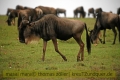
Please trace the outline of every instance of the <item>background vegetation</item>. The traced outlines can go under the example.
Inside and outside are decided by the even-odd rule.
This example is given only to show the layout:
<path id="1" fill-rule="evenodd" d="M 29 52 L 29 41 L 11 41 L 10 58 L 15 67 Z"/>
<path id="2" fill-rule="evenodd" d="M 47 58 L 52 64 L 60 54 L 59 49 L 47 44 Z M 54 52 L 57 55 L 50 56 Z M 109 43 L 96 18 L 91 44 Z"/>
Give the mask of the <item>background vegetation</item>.
<path id="1" fill-rule="evenodd" d="M 84 61 L 78 62 L 77 61 L 77 55 L 79 48 L 79 47 L 75 40 L 72 37 L 71 39 L 67 41 L 63 41 L 59 40 L 58 41 L 59 50 L 65 55 L 68 60 L 67 62 L 63 61 L 63 60 L 54 50 L 54 49 L 53 45 L 51 41 L 48 42 L 45 59 L 44 63 L 41 59 L 42 55 L 42 48 L 43 44 L 42 43 L 42 39 L 37 43 L 31 44 L 25 45 L 27 44 L 22 44 L 18 41 L 18 37 L 17 24 L 17 22 L 15 26 L 8 26 L 6 22 L 5 21 L 7 20 L 7 16 L 0 16 L 0 80 L 12 80 L 12 79 L 4 78 L 2 76 L 2 71 L 5 70 L 45 70 L 43 71 L 50 70 L 59 70 L 63 71 L 65 70 L 69 71 L 71 70 L 90 71 L 102 71 L 100 70 L 109 71 L 115 71 L 116 73 L 116 77 L 114 78 L 100 78 L 102 79 L 96 78 L 81 78 L 83 79 L 77 78 L 64 78 L 66 77 L 60 78 L 56 78 L 54 79 L 61 80 L 97 80 L 120 80 L 120 45 L 118 41 L 118 37 L 117 35 L 116 44 L 114 45 L 112 45 L 113 39 L 113 34 L 112 30 L 107 30 L 106 33 L 106 44 L 102 44 L 99 42 L 100 43 L 96 46 L 95 47 L 92 43 L 92 49 L 91 55 L 88 55 L 86 48 L 86 47 L 85 45 L 84 55 L 85 53 L 84 59 L 85 57 Z M 82 21 L 86 22 L 88 28 L 92 29 L 94 27 L 95 19 L 91 18 L 86 18 L 84 19 L 79 19 Z M 86 45 L 85 32 L 85 30 L 82 36 L 82 39 L 85 44 Z M 50 79 L 44 78 L 42 79 L 51 80 L 49 79 L 53 80 L 53 78 L 48 78 Z M 24 78 L 21 80 L 29 80 Z M 18 80 L 18 78 L 16 78 L 13 80 Z M 37 79 L 36 77 L 36 80 L 39 80 L 39 78 Z M 29 79 L 32 80 L 34 79 Z"/>

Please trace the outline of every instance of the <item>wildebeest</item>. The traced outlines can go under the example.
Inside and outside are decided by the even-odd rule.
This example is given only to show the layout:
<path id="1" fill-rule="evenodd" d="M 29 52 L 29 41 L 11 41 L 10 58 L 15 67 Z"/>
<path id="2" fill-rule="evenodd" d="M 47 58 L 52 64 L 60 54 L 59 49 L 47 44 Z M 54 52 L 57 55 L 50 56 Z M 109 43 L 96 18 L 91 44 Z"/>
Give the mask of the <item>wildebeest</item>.
<path id="1" fill-rule="evenodd" d="M 5 22 L 7 22 L 10 27 L 12 22 L 13 25 L 15 25 L 15 18 L 18 17 L 19 10 L 13 10 L 9 13 L 7 21 Z"/>
<path id="2" fill-rule="evenodd" d="M 91 35 L 91 40 L 94 44 L 95 39 L 96 39 L 98 34 L 100 30 L 104 30 L 103 37 L 104 37 L 103 44 L 105 44 L 105 35 L 106 29 L 112 29 L 112 30 L 114 33 L 114 39 L 113 44 L 115 44 L 115 43 L 117 32 L 115 28 L 116 27 L 117 27 L 119 34 L 119 43 L 120 41 L 120 25 L 119 16 L 116 14 L 115 14 L 108 12 L 99 12 L 97 15 L 96 23 L 95 23 L 93 31 Z"/>
<path id="3" fill-rule="evenodd" d="M 95 13 L 99 13 L 103 11 L 102 8 L 97 8 L 95 11 Z"/>
<path id="4" fill-rule="evenodd" d="M 88 11 L 88 15 L 89 17 L 91 13 L 95 19 L 95 15 L 94 8 L 89 8 Z"/>
<path id="5" fill-rule="evenodd" d="M 33 9 L 33 8 L 25 6 L 19 5 L 17 5 L 16 8 L 16 10 L 20 10 L 29 9 Z"/>
<path id="6" fill-rule="evenodd" d="M 8 8 L 7 11 L 6 15 L 8 16 L 11 11 L 16 9 Z"/>
<path id="7" fill-rule="evenodd" d="M 117 13 L 119 16 L 120 12 L 120 6 L 117 10 Z"/>
<path id="8" fill-rule="evenodd" d="M 78 12 L 80 15 L 80 17 L 85 18 L 86 14 L 86 12 L 84 10 L 83 6 L 79 6 L 81 7 L 77 7 L 73 12 L 74 14 L 74 18 L 77 18 L 78 16 Z"/>
<path id="9" fill-rule="evenodd" d="M 65 18 L 66 16 L 66 10 L 65 9 L 57 8 L 56 9 L 58 17 L 60 13 L 63 13 Z"/>
<path id="10" fill-rule="evenodd" d="M 43 13 L 41 9 L 37 8 L 35 9 L 30 9 L 20 10 L 18 16 L 18 27 L 19 27 L 22 20 L 27 20 L 31 19 L 31 21 L 35 21 L 36 19 L 40 18 L 40 17 Z"/>
<path id="11" fill-rule="evenodd" d="M 58 50 L 57 39 L 63 40 L 67 40 L 71 38 L 72 37 L 74 38 L 79 45 L 80 47 L 77 57 L 77 61 L 78 61 L 82 60 L 83 62 L 84 56 L 84 44 L 81 38 L 81 36 L 84 30 L 85 27 L 86 31 L 86 34 L 87 48 L 89 54 L 91 51 L 90 37 L 89 36 L 87 31 L 87 27 L 85 23 L 80 21 L 81 20 L 73 20 L 64 18 L 56 17 L 58 16 L 51 14 L 47 14 L 49 15 L 45 15 L 40 19 L 34 22 L 30 23 L 29 22 L 28 20 L 23 20 L 20 25 L 19 30 L 19 39 L 20 39 L 19 41 L 23 43 L 27 43 L 26 44 L 30 43 L 31 40 L 35 38 L 32 38 L 36 36 L 43 39 L 43 54 L 42 59 L 44 62 L 46 49 L 47 43 L 47 41 L 52 40 L 52 41 L 54 45 L 55 51 L 60 54 L 62 58 L 66 61 L 67 61 L 66 57 Z M 81 53 L 81 57 L 80 55 Z"/>
<path id="12" fill-rule="evenodd" d="M 24 10 L 24 7 L 20 5 L 17 5 L 16 8 L 16 10 Z"/>
<path id="13" fill-rule="evenodd" d="M 53 14 L 57 15 L 57 12 L 55 8 L 51 7 L 42 6 L 38 6 L 35 8 L 40 8 L 43 12 L 44 16 L 46 14 Z"/>

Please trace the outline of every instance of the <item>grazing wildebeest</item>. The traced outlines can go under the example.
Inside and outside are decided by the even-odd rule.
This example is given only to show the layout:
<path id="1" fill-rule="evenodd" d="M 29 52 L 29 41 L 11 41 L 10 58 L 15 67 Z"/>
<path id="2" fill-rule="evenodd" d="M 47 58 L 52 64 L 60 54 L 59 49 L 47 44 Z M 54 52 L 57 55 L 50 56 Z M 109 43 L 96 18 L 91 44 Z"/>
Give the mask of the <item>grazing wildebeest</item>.
<path id="1" fill-rule="evenodd" d="M 83 6 L 79 6 L 81 7 L 77 7 L 73 12 L 74 14 L 74 18 L 77 18 L 78 16 L 78 12 L 80 15 L 80 17 L 85 18 L 86 14 L 86 12 L 84 10 Z"/>
<path id="2" fill-rule="evenodd" d="M 52 14 L 47 14 L 49 15 L 45 15 L 40 19 L 34 22 L 30 23 L 29 22 L 28 20 L 23 20 L 20 25 L 19 30 L 19 36 L 20 42 L 28 44 L 32 39 L 36 36 L 43 39 L 43 54 L 42 59 L 44 62 L 46 49 L 47 43 L 47 41 L 52 40 L 52 41 L 54 45 L 55 51 L 60 54 L 62 58 L 66 61 L 67 61 L 66 57 L 58 50 L 57 39 L 63 40 L 67 40 L 71 38 L 72 37 L 74 38 L 79 45 L 80 47 L 77 57 L 77 61 L 78 61 L 82 60 L 83 62 L 84 56 L 84 44 L 81 38 L 81 37 L 82 34 L 85 28 L 86 32 L 86 40 L 88 53 L 92 52 L 91 51 L 91 47 L 90 38 L 87 31 L 87 27 L 85 23 L 80 21 L 81 20 L 74 20 L 63 18 L 57 17 L 56 15 Z M 80 55 L 81 53 L 81 57 Z"/>
<path id="3" fill-rule="evenodd" d="M 88 17 L 89 17 L 91 13 L 95 19 L 95 15 L 94 8 L 89 8 L 88 11 Z"/>
<path id="4" fill-rule="evenodd" d="M 117 13 L 119 16 L 120 12 L 120 6 L 117 10 Z"/>
<path id="5" fill-rule="evenodd" d="M 16 9 L 8 8 L 7 11 L 6 15 L 8 16 L 11 11 Z"/>
<path id="6" fill-rule="evenodd" d="M 35 7 L 38 8 L 40 8 L 43 12 L 44 16 L 46 14 L 53 14 L 57 15 L 57 12 L 55 8 L 51 7 L 39 6 Z"/>
<path id="7" fill-rule="evenodd" d="M 25 20 L 29 20 L 30 17 L 31 21 L 35 21 L 36 19 L 40 18 L 40 17 L 43 13 L 41 9 L 37 8 L 35 9 L 30 9 L 20 10 L 18 16 L 18 27 L 19 27 L 22 20 L 24 19 Z"/>
<path id="8" fill-rule="evenodd" d="M 14 26 L 15 24 L 15 18 L 18 17 L 19 10 L 13 10 L 9 13 L 8 18 L 6 22 L 8 23 L 8 26 L 11 26 L 11 22 Z"/>
<path id="9" fill-rule="evenodd" d="M 65 18 L 66 16 L 66 10 L 65 9 L 57 8 L 56 9 L 58 17 L 60 13 L 63 13 Z"/>
<path id="10" fill-rule="evenodd" d="M 97 8 L 95 11 L 96 14 L 103 11 L 102 8 Z"/>
<path id="11" fill-rule="evenodd" d="M 115 14 L 108 12 L 99 12 L 97 15 L 96 23 L 95 23 L 93 31 L 90 37 L 91 37 L 91 40 L 94 44 L 95 39 L 96 39 L 98 34 L 100 30 L 104 30 L 103 37 L 104 37 L 103 44 L 105 44 L 105 35 L 106 29 L 112 29 L 112 30 L 114 33 L 114 39 L 113 44 L 115 44 L 115 43 L 117 32 L 115 28 L 116 27 L 117 27 L 119 34 L 119 43 L 120 41 L 120 25 L 119 16 L 116 14 Z"/>

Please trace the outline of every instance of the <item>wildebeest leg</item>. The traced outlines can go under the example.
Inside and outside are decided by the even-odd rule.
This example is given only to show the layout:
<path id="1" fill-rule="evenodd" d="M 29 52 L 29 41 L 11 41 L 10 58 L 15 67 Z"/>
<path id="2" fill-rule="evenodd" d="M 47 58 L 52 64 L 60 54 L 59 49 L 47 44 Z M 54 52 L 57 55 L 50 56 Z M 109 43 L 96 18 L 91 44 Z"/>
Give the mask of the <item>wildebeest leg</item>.
<path id="1" fill-rule="evenodd" d="M 101 43 L 102 43 L 102 39 L 100 38 L 101 36 L 101 32 L 99 32 L 98 38 Z"/>
<path id="2" fill-rule="evenodd" d="M 119 38 L 119 44 L 120 42 L 120 27 L 118 25 L 117 30 L 118 28 Z"/>
<path id="3" fill-rule="evenodd" d="M 47 43 L 48 42 L 43 40 L 43 54 L 42 58 L 43 62 L 45 58 L 46 47 L 47 45 Z"/>
<path id="4" fill-rule="evenodd" d="M 102 44 L 102 39 L 100 38 L 99 39 L 99 40 Z"/>
<path id="5" fill-rule="evenodd" d="M 77 35 L 73 37 L 79 45 L 80 47 L 77 57 L 77 61 L 81 61 L 79 60 L 83 61 L 84 59 L 84 44 L 81 39 L 81 35 Z M 81 60 L 80 57 L 80 52 L 81 54 Z"/>
<path id="6" fill-rule="evenodd" d="M 112 30 L 114 33 L 114 40 L 112 44 L 115 44 L 117 33 L 115 27 L 113 27 Z"/>
<path id="7" fill-rule="evenodd" d="M 95 13 L 94 12 L 93 15 L 95 19 L 96 17 Z"/>
<path id="8" fill-rule="evenodd" d="M 104 29 L 103 32 L 103 44 L 105 44 L 105 37 L 106 29 Z"/>
<path id="9" fill-rule="evenodd" d="M 66 57 L 58 50 L 57 39 L 56 38 L 52 38 L 52 41 L 54 45 L 55 51 L 60 54 L 62 58 L 66 61 L 67 61 Z"/>
<path id="10" fill-rule="evenodd" d="M 15 19 L 14 17 L 14 21 L 13 25 L 15 26 Z"/>
<path id="11" fill-rule="evenodd" d="M 90 13 L 88 13 L 88 18 L 90 15 Z"/>
<path id="12" fill-rule="evenodd" d="M 76 17 L 74 18 L 78 18 L 78 13 L 75 14 Z"/>
<path id="13" fill-rule="evenodd" d="M 59 16 L 59 13 L 57 13 L 57 16 Z"/>
<path id="14" fill-rule="evenodd" d="M 66 17 L 66 12 L 64 12 L 64 16 Z"/>

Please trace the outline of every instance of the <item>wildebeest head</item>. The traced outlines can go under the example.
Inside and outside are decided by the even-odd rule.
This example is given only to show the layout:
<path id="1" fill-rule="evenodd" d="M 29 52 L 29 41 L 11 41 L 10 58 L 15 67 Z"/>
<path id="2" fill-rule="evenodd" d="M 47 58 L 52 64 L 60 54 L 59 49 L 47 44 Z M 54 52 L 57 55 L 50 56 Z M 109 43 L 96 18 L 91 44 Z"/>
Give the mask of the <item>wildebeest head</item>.
<path id="1" fill-rule="evenodd" d="M 97 28 L 92 30 L 91 30 L 90 34 L 90 38 L 92 43 L 95 44 L 98 37 L 98 35 L 100 31 L 101 30 L 96 27 L 98 26 L 94 26 Z"/>
<path id="2" fill-rule="evenodd" d="M 94 30 L 89 30 L 90 33 L 89 34 L 91 43 L 93 44 L 97 44 L 97 39 L 99 39 L 99 35 L 95 35 L 93 31 Z M 99 33 L 98 32 L 98 34 L 99 34 Z"/>
<path id="3" fill-rule="evenodd" d="M 100 21 L 98 20 L 98 16 L 100 16 L 100 14 L 97 14 L 97 17 L 96 22 L 94 26 L 94 29 L 89 31 L 90 33 L 90 38 L 92 43 L 94 44 L 95 43 L 97 38 L 100 31 L 100 27 L 99 24 L 100 26 Z"/>
<path id="4" fill-rule="evenodd" d="M 6 21 L 9 26 L 14 25 L 15 25 L 15 18 L 19 16 L 18 15 L 19 10 L 11 10 L 13 11 L 9 12 L 8 16 L 8 20 Z"/>
<path id="5" fill-rule="evenodd" d="M 19 41 L 22 43 L 26 43 L 27 44 L 34 40 L 39 40 L 40 36 L 38 39 L 38 35 L 37 37 L 35 31 L 34 33 L 34 28 L 33 27 L 35 26 L 35 22 L 30 23 L 28 20 L 22 20 L 22 21 L 19 27 Z"/>
<path id="6" fill-rule="evenodd" d="M 6 21 L 9 26 L 11 26 L 12 20 L 13 19 L 9 19 Z"/>
<path id="7" fill-rule="evenodd" d="M 7 21 L 5 22 L 9 25 L 7 26 L 11 26 L 12 20 L 11 16 L 11 12 L 9 12 Z"/>
<path id="8" fill-rule="evenodd" d="M 7 22 L 8 26 L 10 26 L 15 23 L 12 23 L 13 19 L 13 15 L 12 17 L 11 12 L 8 16 L 8 18 L 6 22 Z"/>

